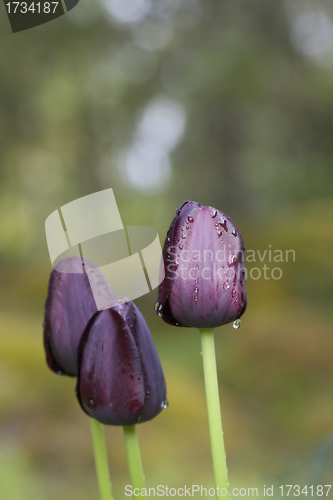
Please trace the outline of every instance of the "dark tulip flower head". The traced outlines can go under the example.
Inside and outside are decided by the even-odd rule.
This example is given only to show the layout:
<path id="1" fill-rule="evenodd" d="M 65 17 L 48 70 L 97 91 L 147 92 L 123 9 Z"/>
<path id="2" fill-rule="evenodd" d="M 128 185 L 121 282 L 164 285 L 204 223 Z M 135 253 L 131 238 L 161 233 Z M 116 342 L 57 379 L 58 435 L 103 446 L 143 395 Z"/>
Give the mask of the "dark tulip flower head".
<path id="1" fill-rule="evenodd" d="M 77 395 L 80 405 L 87 414 L 104 424 L 126 426 L 150 420 L 158 414 L 167 406 L 166 397 L 166 387 L 162 367 L 154 343 L 147 325 L 142 315 L 133 302 L 124 302 L 120 301 L 118 306 L 98 312 L 90 321 L 81 339 L 78 358 L 79 366 L 77 385 Z"/>
<path id="2" fill-rule="evenodd" d="M 93 279 L 97 282 L 102 293 L 113 295 L 112 290 L 102 273 L 90 262 L 77 257 L 71 257 L 61 261 L 51 273 L 45 310 L 44 331 L 44 344 L 47 363 L 50 369 L 56 373 L 72 376 L 77 376 L 77 352 L 81 337 L 90 318 L 97 312 L 97 308 L 88 277 L 87 272 L 93 273 Z"/>
<path id="3" fill-rule="evenodd" d="M 210 206 L 204 206 L 192 201 L 186 201 L 177 212 L 168 232 L 163 251 L 163 256 L 165 271 L 165 280 L 159 285 L 158 300 L 155 307 L 157 313 L 166 323 L 177 326 L 204 328 L 214 328 L 237 320 L 245 312 L 247 301 L 245 286 L 244 253 L 245 248 L 241 234 L 229 217 L 223 213 Z"/>

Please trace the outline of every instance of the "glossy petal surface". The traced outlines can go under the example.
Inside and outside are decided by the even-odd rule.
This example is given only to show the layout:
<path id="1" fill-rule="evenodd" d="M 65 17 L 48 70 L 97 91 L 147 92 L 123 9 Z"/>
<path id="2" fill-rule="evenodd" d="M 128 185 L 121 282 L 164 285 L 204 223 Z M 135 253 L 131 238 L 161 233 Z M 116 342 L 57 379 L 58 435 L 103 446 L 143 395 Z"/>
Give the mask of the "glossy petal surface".
<path id="1" fill-rule="evenodd" d="M 77 352 L 79 343 L 84 330 L 89 320 L 97 310 L 96 305 L 86 271 L 92 271 L 100 274 L 100 289 L 107 289 L 109 294 L 113 292 L 104 277 L 94 265 L 86 260 L 82 262 L 78 256 L 62 260 L 51 273 L 45 310 L 44 331 L 44 343 L 48 367 L 55 372 L 73 376 L 77 375 Z"/>
<path id="2" fill-rule="evenodd" d="M 159 288 L 158 303 L 156 307 L 158 313 L 168 324 L 200 328 L 213 328 L 233 321 L 241 316 L 245 311 L 247 300 L 245 289 L 244 250 L 244 243 L 240 233 L 229 217 L 212 207 L 206 207 L 193 202 L 185 202 L 179 210 L 169 230 L 163 251 L 166 277 Z"/>
<path id="3" fill-rule="evenodd" d="M 79 372 L 77 388 L 78 399 L 84 411 L 104 424 L 117 425 L 131 425 L 149 420 L 157 415 L 162 410 L 166 397 L 166 390 L 164 377 L 159 358 L 150 333 L 145 321 L 140 312 L 131 301 L 116 307 L 99 312 L 92 319 L 82 337 L 79 350 Z"/>

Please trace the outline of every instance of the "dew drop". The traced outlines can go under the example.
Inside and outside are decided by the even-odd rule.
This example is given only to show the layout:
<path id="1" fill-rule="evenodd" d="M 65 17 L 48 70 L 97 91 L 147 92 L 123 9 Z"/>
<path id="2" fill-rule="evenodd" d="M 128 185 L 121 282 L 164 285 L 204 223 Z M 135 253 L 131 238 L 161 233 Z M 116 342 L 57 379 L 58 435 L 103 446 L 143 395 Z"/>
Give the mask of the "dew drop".
<path id="1" fill-rule="evenodd" d="M 236 237 L 237 237 L 237 233 L 238 235 L 237 230 L 233 230 L 235 231 L 232 231 L 232 235 Z"/>
<path id="2" fill-rule="evenodd" d="M 221 223 L 220 221 L 220 224 L 227 233 L 228 231 L 227 223 L 225 219 L 223 219 Z"/>
<path id="3" fill-rule="evenodd" d="M 197 287 L 196 286 L 194 290 L 196 294 L 197 293 L 199 292 L 199 288 Z"/>
<path id="4" fill-rule="evenodd" d="M 186 239 L 186 235 L 184 234 L 182 234 L 181 238 L 184 239 Z"/>
<path id="5" fill-rule="evenodd" d="M 230 288 L 230 286 L 226 281 L 223 285 L 223 288 L 226 290 Z"/>
<path id="6" fill-rule="evenodd" d="M 88 406 L 90 409 L 94 409 L 96 406 L 96 404 L 93 399 L 90 399 L 88 402 Z"/>
<path id="7" fill-rule="evenodd" d="M 241 319 L 236 319 L 233 323 L 233 328 L 238 329 L 240 328 L 241 324 Z"/>
<path id="8" fill-rule="evenodd" d="M 190 223 L 193 223 L 194 222 L 194 218 L 190 216 L 187 217 L 189 218 L 187 218 Z"/>
<path id="9" fill-rule="evenodd" d="M 180 251 L 181 250 L 183 249 L 183 245 L 181 243 L 179 246 Z"/>
<path id="10" fill-rule="evenodd" d="M 215 218 L 217 216 L 217 212 L 216 210 L 212 216 L 212 218 Z"/>
<path id="11" fill-rule="evenodd" d="M 237 263 L 237 259 L 234 254 L 231 259 L 228 262 L 228 267 L 234 267 Z"/>
<path id="12" fill-rule="evenodd" d="M 162 408 L 166 409 L 167 407 L 168 409 L 169 403 L 167 399 L 166 398 L 165 400 L 162 404 Z"/>
<path id="13" fill-rule="evenodd" d="M 197 302 L 198 300 L 198 296 L 194 296 L 194 301 Z"/>
<path id="14" fill-rule="evenodd" d="M 237 305 L 239 304 L 239 300 L 237 299 L 233 302 Z"/>
<path id="15" fill-rule="evenodd" d="M 146 392 L 146 397 L 149 398 L 150 398 L 150 392 L 148 389 Z"/>
<path id="16" fill-rule="evenodd" d="M 179 326 L 179 323 L 177 322 L 176 321 L 175 326 Z"/>
<path id="17" fill-rule="evenodd" d="M 236 291 L 234 288 L 232 291 L 232 297 L 235 297 L 236 293 Z"/>

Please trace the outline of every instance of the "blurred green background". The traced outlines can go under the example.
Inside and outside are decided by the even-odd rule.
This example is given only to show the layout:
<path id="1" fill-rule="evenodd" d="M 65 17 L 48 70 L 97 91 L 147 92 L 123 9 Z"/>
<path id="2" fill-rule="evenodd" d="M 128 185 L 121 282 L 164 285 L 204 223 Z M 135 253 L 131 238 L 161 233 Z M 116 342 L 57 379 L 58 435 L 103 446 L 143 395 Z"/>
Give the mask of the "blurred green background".
<path id="1" fill-rule="evenodd" d="M 330 1 L 287 0 L 254 0 L 250 2 L 209 0 L 82 0 L 70 13 L 50 23 L 12 35 L 3 4 L 0 8 L 0 321 L 0 497 L 5 500 L 89 500 L 98 498 L 88 418 L 76 402 L 73 379 L 56 376 L 46 368 L 42 343 L 43 310 L 51 267 L 45 239 L 44 223 L 47 216 L 62 205 L 87 194 L 113 187 L 124 225 L 145 225 L 157 228 L 162 242 L 177 208 L 187 199 L 214 206 L 228 214 L 242 232 L 247 250 L 295 250 L 295 262 L 269 262 L 268 251 L 264 262 L 246 262 L 246 268 L 281 267 L 282 279 L 248 278 L 248 309 L 237 332 L 230 324 L 216 331 L 217 355 L 222 411 L 231 486 L 258 487 L 261 493 L 264 484 L 330 484 L 333 477 L 333 341 L 332 329 L 333 111 L 333 5 Z M 168 327 L 155 314 L 156 291 L 136 301 L 145 315 L 160 354 L 167 381 L 169 407 L 153 421 L 137 426 L 148 486 L 213 485 L 213 481 L 198 331 Z M 106 431 L 111 474 L 116 498 L 125 498 L 124 486 L 129 483 L 122 429 L 110 426 Z"/>

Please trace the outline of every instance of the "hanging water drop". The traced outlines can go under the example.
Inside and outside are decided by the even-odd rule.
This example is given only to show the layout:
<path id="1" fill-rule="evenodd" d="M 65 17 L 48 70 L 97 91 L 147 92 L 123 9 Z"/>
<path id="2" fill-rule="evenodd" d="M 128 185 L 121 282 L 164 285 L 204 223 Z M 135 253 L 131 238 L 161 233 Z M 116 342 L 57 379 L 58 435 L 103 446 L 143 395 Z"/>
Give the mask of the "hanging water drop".
<path id="1" fill-rule="evenodd" d="M 238 329 L 240 328 L 241 324 L 241 319 L 237 318 L 239 319 L 236 319 L 233 323 L 233 328 Z"/>

